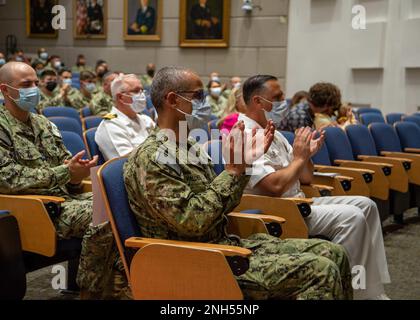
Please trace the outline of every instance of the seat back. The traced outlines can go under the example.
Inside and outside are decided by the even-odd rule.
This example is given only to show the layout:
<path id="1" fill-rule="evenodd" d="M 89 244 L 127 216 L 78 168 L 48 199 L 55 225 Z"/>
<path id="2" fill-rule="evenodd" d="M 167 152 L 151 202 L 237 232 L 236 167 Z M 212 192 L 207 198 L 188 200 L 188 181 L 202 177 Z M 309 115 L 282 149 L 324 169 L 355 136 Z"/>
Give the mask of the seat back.
<path id="1" fill-rule="evenodd" d="M 48 119 L 55 124 L 60 131 L 64 131 L 73 132 L 77 134 L 82 138 L 83 137 L 83 133 L 81 124 L 76 120 L 72 118 L 60 117 L 52 117 Z"/>
<path id="2" fill-rule="evenodd" d="M 130 207 L 124 181 L 123 172 L 124 165 L 127 161 L 127 158 L 122 158 L 120 159 L 114 159 L 108 162 L 101 167 L 98 172 L 98 176 L 99 182 L 103 196 L 105 207 L 110 220 L 113 232 L 119 251 L 121 257 L 123 261 L 128 279 L 130 279 L 129 270 L 129 266 L 131 262 L 131 257 L 129 252 L 125 248 L 125 241 L 132 237 L 141 237 L 140 229 Z"/>
<path id="3" fill-rule="evenodd" d="M 222 141 L 218 140 L 211 140 L 207 145 L 207 151 L 210 156 L 211 157 L 215 173 L 219 176 L 225 169 L 222 151 Z"/>
<path id="4" fill-rule="evenodd" d="M 363 114 L 372 113 L 381 114 L 382 116 L 382 111 L 376 108 L 360 108 L 357 110 L 357 114 L 361 115 Z"/>
<path id="5" fill-rule="evenodd" d="M 360 114 L 360 120 L 363 125 L 367 126 L 371 124 L 372 123 L 385 123 L 385 121 L 382 115 L 383 114 L 373 113 L 367 113 L 363 114 Z"/>
<path id="6" fill-rule="evenodd" d="M 420 127 L 413 123 L 409 122 L 398 122 L 394 124 L 394 127 L 398 135 L 403 149 L 410 148 L 415 148 L 420 149 Z"/>
<path id="7" fill-rule="evenodd" d="M 84 133 L 85 144 L 89 152 L 90 157 L 93 158 L 94 156 L 98 156 L 98 165 L 101 165 L 105 163 L 105 160 L 95 140 L 95 136 L 96 134 L 97 128 L 92 128 Z"/>
<path id="8" fill-rule="evenodd" d="M 77 73 L 73 72 L 72 75 L 72 87 L 79 90 L 80 88 L 80 73 Z"/>
<path id="9" fill-rule="evenodd" d="M 86 118 L 92 116 L 92 114 L 90 109 L 87 105 L 87 107 L 85 107 L 81 110 L 81 114 L 83 118 Z"/>
<path id="10" fill-rule="evenodd" d="M 351 125 L 346 128 L 346 132 L 352 148 L 354 158 L 356 158 L 360 155 L 364 155 L 377 156 L 377 152 L 375 142 L 369 130 L 366 126 L 358 125 Z"/>
<path id="11" fill-rule="evenodd" d="M 402 152 L 401 143 L 397 134 L 393 127 L 391 125 L 378 123 L 374 123 L 369 126 L 369 128 L 372 136 L 375 142 L 377 153 L 381 154 L 382 151 L 395 152 Z"/>
<path id="12" fill-rule="evenodd" d="M 391 125 L 393 125 L 397 122 L 399 122 L 403 119 L 401 118 L 405 115 L 402 113 L 391 113 L 386 116 L 386 122 Z"/>
<path id="13" fill-rule="evenodd" d="M 83 141 L 78 134 L 74 133 L 75 132 L 62 131 L 61 134 L 63 139 L 63 143 L 73 156 L 82 151 L 86 152 L 84 157 L 82 158 L 87 160 L 89 156 L 85 145 Z"/>
<path id="14" fill-rule="evenodd" d="M 403 120 L 405 122 L 409 122 L 417 124 L 419 127 L 420 125 L 420 117 L 418 116 L 407 116 L 409 117 L 404 117 Z"/>
<path id="15" fill-rule="evenodd" d="M 100 123 L 104 120 L 103 119 L 102 117 L 94 116 L 90 116 L 83 119 L 83 121 L 84 129 L 87 130 L 94 128 L 95 128 L 99 127 Z"/>
<path id="16" fill-rule="evenodd" d="M 80 114 L 76 109 L 69 107 L 46 107 L 42 112 L 43 115 L 48 118 L 55 117 L 62 117 L 71 118 L 76 120 L 81 124 Z"/>
<path id="17" fill-rule="evenodd" d="M 331 163 L 334 163 L 335 160 L 348 160 L 353 161 L 354 159 L 352 150 L 350 142 L 347 136 L 343 130 L 339 128 L 335 127 L 325 128 L 326 140 L 326 144 L 328 151 Z"/>
<path id="18" fill-rule="evenodd" d="M 294 140 L 295 136 L 294 133 L 287 131 L 280 131 L 281 134 L 286 138 L 290 145 L 293 145 L 294 144 Z"/>

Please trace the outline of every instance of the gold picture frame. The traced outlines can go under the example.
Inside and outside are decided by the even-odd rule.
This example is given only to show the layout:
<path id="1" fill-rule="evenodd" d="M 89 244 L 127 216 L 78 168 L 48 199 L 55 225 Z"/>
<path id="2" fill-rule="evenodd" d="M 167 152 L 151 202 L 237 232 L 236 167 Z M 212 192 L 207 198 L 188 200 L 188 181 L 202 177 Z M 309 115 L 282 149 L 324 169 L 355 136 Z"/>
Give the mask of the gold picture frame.
<path id="1" fill-rule="evenodd" d="M 53 17 L 52 10 L 53 6 L 58 5 L 58 0 L 46 0 L 43 7 L 37 0 L 26 0 L 26 33 L 27 37 L 36 38 L 58 38 L 58 30 L 54 30 L 52 27 L 52 21 Z"/>
<path id="2" fill-rule="evenodd" d="M 108 0 L 96 0 L 95 8 L 92 7 L 92 0 L 73 0 L 73 35 L 74 39 L 106 39 L 108 30 Z"/>
<path id="3" fill-rule="evenodd" d="M 148 6 L 142 9 L 139 5 L 139 0 L 124 0 L 123 37 L 125 41 L 161 41 L 162 35 L 163 0 L 148 0 Z M 144 21 L 143 25 L 139 22 L 140 19 Z"/>
<path id="4" fill-rule="evenodd" d="M 209 4 L 206 3 L 206 6 L 200 8 L 199 0 L 180 0 L 180 9 L 179 46 L 185 48 L 225 48 L 229 47 L 230 28 L 230 20 L 231 0 L 214 0 Z M 208 19 L 199 19 L 204 16 L 208 16 Z"/>

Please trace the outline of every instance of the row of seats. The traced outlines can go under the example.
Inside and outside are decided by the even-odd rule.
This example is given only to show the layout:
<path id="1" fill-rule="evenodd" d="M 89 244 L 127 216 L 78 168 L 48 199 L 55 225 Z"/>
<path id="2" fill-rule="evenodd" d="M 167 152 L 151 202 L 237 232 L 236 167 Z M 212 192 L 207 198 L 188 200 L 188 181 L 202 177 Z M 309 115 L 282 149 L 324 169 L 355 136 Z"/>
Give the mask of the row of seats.
<path id="1" fill-rule="evenodd" d="M 374 108 L 360 108 L 355 113 L 361 124 L 368 126 L 373 123 L 385 123 L 393 125 L 397 122 L 401 122 L 402 121 L 407 122 L 411 122 L 415 123 L 420 126 L 420 113 L 416 113 L 411 116 L 407 115 L 403 113 L 390 113 L 384 117 L 381 110 Z"/>

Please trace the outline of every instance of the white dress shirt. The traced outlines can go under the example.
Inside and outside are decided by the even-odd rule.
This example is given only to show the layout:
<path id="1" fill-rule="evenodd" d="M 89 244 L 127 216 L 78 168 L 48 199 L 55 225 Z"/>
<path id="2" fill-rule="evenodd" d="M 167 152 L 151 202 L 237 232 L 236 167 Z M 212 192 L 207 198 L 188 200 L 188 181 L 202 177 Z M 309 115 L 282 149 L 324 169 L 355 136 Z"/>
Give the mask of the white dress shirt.
<path id="1" fill-rule="evenodd" d="M 253 164 L 253 169 L 250 181 L 245 191 L 245 193 L 251 194 L 264 195 L 265 193 L 257 187 L 258 183 L 268 176 L 283 168 L 286 168 L 290 165 L 294 158 L 293 153 L 293 148 L 286 139 L 280 132 L 276 131 L 273 142 L 267 153 Z M 285 192 L 281 197 L 290 198 L 304 198 L 305 196 L 301 189 L 299 180 L 297 180 L 290 189 Z M 237 121 L 244 121 L 246 132 L 251 132 L 254 127 L 258 127 L 259 129 L 263 129 L 257 122 L 241 113 Z"/>
<path id="2" fill-rule="evenodd" d="M 95 136 L 95 140 L 106 161 L 127 155 L 144 142 L 156 125 L 151 118 L 147 116 L 138 114 L 136 120 L 131 119 L 115 107 L 113 107 L 111 113 L 116 115 L 116 118 L 109 120 L 104 120 L 98 128 Z"/>

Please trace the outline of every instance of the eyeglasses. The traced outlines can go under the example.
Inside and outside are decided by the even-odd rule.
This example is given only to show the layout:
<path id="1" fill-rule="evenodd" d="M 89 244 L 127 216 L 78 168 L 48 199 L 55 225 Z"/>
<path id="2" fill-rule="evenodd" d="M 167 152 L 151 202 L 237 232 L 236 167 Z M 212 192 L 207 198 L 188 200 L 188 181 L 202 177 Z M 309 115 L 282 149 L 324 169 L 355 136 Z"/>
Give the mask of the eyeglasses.
<path id="1" fill-rule="evenodd" d="M 175 93 L 180 94 L 193 94 L 192 99 L 195 100 L 204 101 L 205 97 L 205 94 L 203 89 L 199 89 L 201 90 L 193 91 L 178 91 Z"/>

